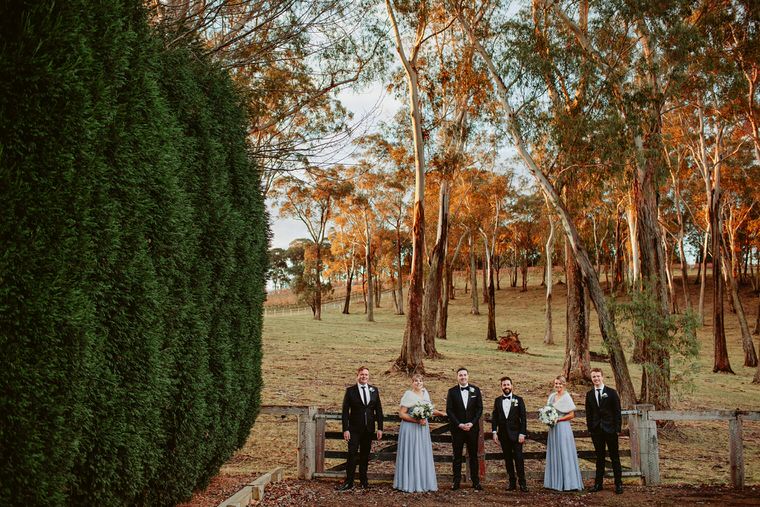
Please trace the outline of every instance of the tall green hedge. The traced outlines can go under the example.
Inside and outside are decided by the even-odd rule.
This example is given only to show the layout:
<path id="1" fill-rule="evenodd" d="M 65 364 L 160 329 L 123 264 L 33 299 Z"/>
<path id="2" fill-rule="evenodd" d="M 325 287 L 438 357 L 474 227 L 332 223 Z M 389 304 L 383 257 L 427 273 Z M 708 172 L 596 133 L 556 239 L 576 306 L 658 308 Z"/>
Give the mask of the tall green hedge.
<path id="1" fill-rule="evenodd" d="M 168 50 L 147 24 L 141 2 L 124 0 L 0 1 L 0 6 L 0 393 L 0 505 L 172 505 L 207 483 L 226 459 L 245 441 L 260 406 L 262 310 L 269 234 L 258 172 L 247 153 L 244 100 L 228 76 L 192 46 Z"/>

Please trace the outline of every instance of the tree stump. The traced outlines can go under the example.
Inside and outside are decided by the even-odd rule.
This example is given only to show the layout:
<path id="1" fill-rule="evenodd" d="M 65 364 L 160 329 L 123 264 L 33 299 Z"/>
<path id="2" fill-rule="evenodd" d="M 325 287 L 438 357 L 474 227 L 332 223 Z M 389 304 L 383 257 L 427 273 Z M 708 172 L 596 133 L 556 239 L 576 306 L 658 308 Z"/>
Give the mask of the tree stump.
<path id="1" fill-rule="evenodd" d="M 527 348 L 523 348 L 519 339 L 519 333 L 515 332 L 511 330 L 506 330 L 506 335 L 499 337 L 498 349 L 502 351 L 517 353 L 526 353 L 528 349 Z"/>

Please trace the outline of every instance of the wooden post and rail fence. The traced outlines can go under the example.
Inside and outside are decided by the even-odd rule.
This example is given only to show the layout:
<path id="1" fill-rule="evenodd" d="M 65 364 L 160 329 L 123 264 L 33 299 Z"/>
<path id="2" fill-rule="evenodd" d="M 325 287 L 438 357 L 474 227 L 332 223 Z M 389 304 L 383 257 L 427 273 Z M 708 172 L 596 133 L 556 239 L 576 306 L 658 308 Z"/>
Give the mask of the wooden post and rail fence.
<path id="1" fill-rule="evenodd" d="M 643 404 L 622 412 L 629 425 L 621 434 L 620 458 L 630 457 L 630 466 L 623 469 L 623 477 L 638 477 L 646 485 L 660 485 L 659 451 L 657 421 L 728 421 L 730 474 L 733 487 L 739 489 L 744 487 L 743 421 L 760 421 L 760 411 L 719 410 L 703 411 L 655 410 L 653 405 Z M 327 431 L 327 421 L 341 421 L 340 412 L 329 412 L 315 406 L 263 406 L 260 413 L 281 416 L 298 416 L 298 479 L 344 478 L 347 454 L 344 446 L 340 451 L 326 449 L 326 440 L 343 440 L 342 431 Z M 480 476 L 489 479 L 486 463 L 490 461 L 499 463 L 503 461 L 501 453 L 485 453 L 483 425 L 487 423 L 485 435 L 490 439 L 490 414 L 484 413 L 480 427 L 479 456 Z M 370 460 L 395 462 L 397 434 L 386 429 L 378 450 L 371 454 Z M 451 442 L 447 417 L 435 417 L 430 419 L 431 439 L 434 444 Z M 546 444 L 547 431 L 528 431 L 527 439 Z M 452 462 L 451 449 L 447 447 L 447 453 L 434 453 L 434 462 Z M 526 460 L 545 460 L 545 452 L 523 452 Z M 375 480 L 392 480 L 393 473 L 370 473 L 369 478 Z M 580 459 L 595 461 L 595 453 L 590 450 L 581 450 L 577 452 Z M 574 430 L 575 438 L 590 438 L 590 434 L 585 430 Z M 400 422 L 399 416 L 394 414 L 384 416 L 384 422 Z M 326 465 L 326 459 L 341 459 L 341 463 L 328 469 Z M 593 477 L 593 470 L 583 470 L 584 480 Z M 576 418 L 585 418 L 585 411 L 576 410 Z M 536 413 L 528 413 L 528 420 L 538 419 Z M 451 479 L 451 475 L 439 475 L 439 480 Z M 504 474 L 491 474 L 491 478 L 500 477 Z M 611 466 L 606 466 L 607 471 L 611 476 Z M 462 473 L 465 481 L 468 474 Z"/>

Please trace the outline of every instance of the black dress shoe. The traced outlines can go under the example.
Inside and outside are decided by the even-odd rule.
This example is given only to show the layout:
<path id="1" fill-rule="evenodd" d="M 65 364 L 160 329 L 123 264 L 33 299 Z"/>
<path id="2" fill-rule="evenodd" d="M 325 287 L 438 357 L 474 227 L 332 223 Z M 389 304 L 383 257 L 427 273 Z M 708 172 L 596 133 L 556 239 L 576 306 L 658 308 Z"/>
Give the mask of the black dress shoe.
<path id="1" fill-rule="evenodd" d="M 623 489 L 622 485 L 616 485 L 615 489 L 615 493 L 617 494 L 621 494 L 623 493 Z"/>
<path id="2" fill-rule="evenodd" d="M 509 484 L 509 486 L 505 489 L 508 491 L 515 491 L 517 488 L 516 484 Z"/>
<path id="3" fill-rule="evenodd" d="M 480 483 L 477 483 L 473 485 L 473 489 L 475 490 L 482 491 L 483 488 L 482 487 Z"/>
<path id="4" fill-rule="evenodd" d="M 361 483 L 360 486 L 361 489 L 370 489 L 370 485 L 367 483 Z"/>
<path id="5" fill-rule="evenodd" d="M 601 484 L 595 484 L 591 489 L 590 491 L 593 492 L 598 492 L 602 490 L 603 488 Z"/>
<path id="6" fill-rule="evenodd" d="M 526 485 L 521 485 L 520 487 L 520 491 L 523 492 L 528 492 L 528 489 Z"/>
<path id="7" fill-rule="evenodd" d="M 456 490 L 460 489 L 460 484 L 458 483 L 453 483 L 451 487 L 452 490 Z"/>
<path id="8" fill-rule="evenodd" d="M 349 483 L 347 482 L 342 484 L 337 487 L 336 488 L 337 491 L 347 491 L 353 489 L 353 483 Z"/>

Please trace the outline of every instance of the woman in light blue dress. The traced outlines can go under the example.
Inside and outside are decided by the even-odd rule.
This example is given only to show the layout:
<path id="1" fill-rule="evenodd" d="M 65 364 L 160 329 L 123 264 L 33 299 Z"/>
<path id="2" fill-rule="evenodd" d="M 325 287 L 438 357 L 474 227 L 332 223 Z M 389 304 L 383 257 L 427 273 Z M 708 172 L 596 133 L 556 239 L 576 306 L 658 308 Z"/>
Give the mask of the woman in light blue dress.
<path id="1" fill-rule="evenodd" d="M 562 376 L 557 376 L 554 381 L 554 391 L 547 400 L 547 405 L 552 405 L 557 410 L 559 417 L 555 425 L 549 428 L 546 452 L 546 464 L 544 480 L 544 488 L 562 491 L 577 490 L 583 490 L 582 476 L 579 468 L 577 452 L 570 422 L 575 416 L 574 412 L 576 408 L 570 395 L 565 389 L 566 379 Z"/>
<path id="2" fill-rule="evenodd" d="M 405 492 L 418 492 L 437 491 L 437 482 L 433 459 L 432 445 L 429 426 L 426 419 L 417 419 L 410 415 L 411 409 L 419 402 L 424 401 L 430 403 L 430 395 L 423 386 L 423 377 L 418 374 L 412 377 L 412 389 L 405 392 L 400 403 L 399 415 L 401 419 L 398 437 L 396 464 L 393 484 L 393 488 Z M 434 410 L 432 415 L 439 416 L 444 415 L 441 411 Z"/>

